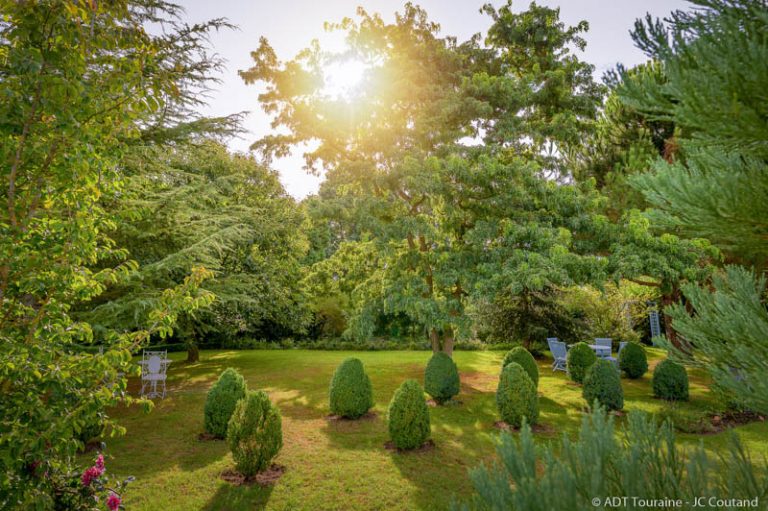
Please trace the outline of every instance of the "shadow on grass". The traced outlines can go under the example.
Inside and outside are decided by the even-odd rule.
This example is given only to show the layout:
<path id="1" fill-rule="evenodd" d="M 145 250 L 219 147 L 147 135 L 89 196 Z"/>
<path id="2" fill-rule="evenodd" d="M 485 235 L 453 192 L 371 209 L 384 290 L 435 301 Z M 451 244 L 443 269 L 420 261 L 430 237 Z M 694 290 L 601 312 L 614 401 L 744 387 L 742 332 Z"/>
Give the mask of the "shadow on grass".
<path id="1" fill-rule="evenodd" d="M 265 509 L 274 487 L 270 486 L 261 487 L 257 485 L 245 486 L 235 486 L 230 484 L 226 484 L 221 486 L 202 509 L 204 511 L 221 511 L 254 510 L 261 510 Z"/>

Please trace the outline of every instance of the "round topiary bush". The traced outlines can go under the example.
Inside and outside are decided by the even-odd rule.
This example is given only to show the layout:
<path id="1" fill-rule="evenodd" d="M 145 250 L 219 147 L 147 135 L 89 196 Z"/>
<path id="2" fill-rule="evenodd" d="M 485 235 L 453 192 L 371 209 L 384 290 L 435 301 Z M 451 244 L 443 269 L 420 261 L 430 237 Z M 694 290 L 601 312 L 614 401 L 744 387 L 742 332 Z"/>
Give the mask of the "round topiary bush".
<path id="1" fill-rule="evenodd" d="M 232 454 L 237 469 L 242 475 L 249 477 L 268 468 L 282 447 L 282 437 L 281 416 L 279 411 L 271 402 L 264 391 L 249 391 L 244 398 L 239 401 L 229 422 L 227 433 L 227 442 Z"/>
<path id="2" fill-rule="evenodd" d="M 400 449 L 413 449 L 421 446 L 430 437 L 430 417 L 423 390 L 417 381 L 411 379 L 404 382 L 396 391 L 390 403 L 388 413 L 388 427 L 390 436 L 395 446 Z"/>
<path id="3" fill-rule="evenodd" d="M 426 367 L 425 374 L 425 391 L 440 405 L 459 393 L 460 387 L 460 380 L 458 370 L 456 365 L 452 358 L 443 352 L 438 352 L 431 357 Z"/>
<path id="4" fill-rule="evenodd" d="M 520 428 L 524 416 L 529 424 L 535 424 L 538 420 L 538 397 L 536 387 L 526 371 L 518 362 L 511 362 L 502 369 L 496 395 L 497 407 L 502 420 L 511 426 Z"/>
<path id="5" fill-rule="evenodd" d="M 218 380 L 208 393 L 204 409 L 204 427 L 206 432 L 218 438 L 224 438 L 227 433 L 227 429 L 230 418 L 239 400 L 245 397 L 247 389 L 246 383 L 242 376 L 234 368 L 229 368 L 222 372 Z"/>
<path id="6" fill-rule="evenodd" d="M 687 400 L 689 396 L 689 386 L 688 377 L 684 367 L 676 362 L 667 359 L 659 363 L 656 367 L 653 373 L 652 384 L 654 396 L 660 398 L 668 400 Z"/>
<path id="7" fill-rule="evenodd" d="M 363 416 L 373 405 L 372 386 L 369 378 L 364 369 L 362 362 L 356 358 L 348 358 L 337 367 L 331 380 L 329 393 L 330 399 L 330 410 L 332 414 L 353 419 Z"/>
<path id="8" fill-rule="evenodd" d="M 512 362 L 518 363 L 527 373 L 536 387 L 538 386 L 539 376 L 538 366 L 532 354 L 527 350 L 521 346 L 517 346 L 513 348 L 506 354 L 502 363 L 502 369 Z"/>
<path id="9" fill-rule="evenodd" d="M 593 350 L 585 342 L 579 342 L 571 347 L 567 354 L 566 360 L 567 372 L 570 378 L 577 383 L 582 383 L 588 369 L 592 365 L 598 360 Z"/>
<path id="10" fill-rule="evenodd" d="M 634 379 L 641 378 L 647 372 L 648 368 L 647 356 L 644 348 L 639 344 L 630 342 L 622 349 L 619 355 L 619 368 L 625 373 L 628 378 Z"/>
<path id="11" fill-rule="evenodd" d="M 607 360 L 597 360 L 587 371 L 583 384 L 583 396 L 586 401 L 591 407 L 596 399 L 607 410 L 620 410 L 623 408 L 624 398 L 619 372 L 613 364 Z"/>

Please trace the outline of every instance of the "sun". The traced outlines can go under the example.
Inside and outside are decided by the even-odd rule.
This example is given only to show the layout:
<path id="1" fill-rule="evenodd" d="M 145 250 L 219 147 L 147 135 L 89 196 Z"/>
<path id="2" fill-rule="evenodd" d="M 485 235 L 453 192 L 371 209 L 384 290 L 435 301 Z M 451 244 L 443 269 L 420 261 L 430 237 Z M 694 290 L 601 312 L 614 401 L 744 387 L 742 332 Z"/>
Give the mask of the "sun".
<path id="1" fill-rule="evenodd" d="M 347 59 L 326 65 L 323 70 L 323 76 L 324 86 L 322 92 L 328 95 L 338 97 L 349 97 L 353 95 L 361 83 L 367 67 L 363 62 L 355 59 Z"/>

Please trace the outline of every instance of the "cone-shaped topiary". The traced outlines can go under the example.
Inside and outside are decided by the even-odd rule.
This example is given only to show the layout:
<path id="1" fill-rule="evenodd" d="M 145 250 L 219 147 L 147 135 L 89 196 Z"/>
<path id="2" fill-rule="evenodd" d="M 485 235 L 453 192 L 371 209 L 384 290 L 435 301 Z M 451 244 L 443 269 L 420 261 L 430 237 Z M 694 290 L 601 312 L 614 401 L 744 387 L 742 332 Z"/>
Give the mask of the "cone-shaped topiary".
<path id="1" fill-rule="evenodd" d="M 204 427 L 206 432 L 220 438 L 224 438 L 227 433 L 228 423 L 238 401 L 245 396 L 247 389 L 245 381 L 237 370 L 229 368 L 222 372 L 218 380 L 209 391 L 204 408 Z"/>
<path id="2" fill-rule="evenodd" d="M 405 381 L 396 391 L 390 403 L 388 413 L 388 427 L 390 436 L 395 446 L 400 449 L 413 449 L 421 446 L 431 436 L 429 411 L 424 396 L 424 391 L 416 380 L 411 379 Z"/>
<path id="3" fill-rule="evenodd" d="M 458 370 L 456 365 L 452 358 L 443 352 L 438 352 L 431 357 L 426 367 L 425 374 L 425 391 L 439 404 L 443 403 L 459 393 L 460 385 L 460 380 Z"/>
<path id="4" fill-rule="evenodd" d="M 641 378 L 647 372 L 648 368 L 647 356 L 644 348 L 639 344 L 630 341 L 621 351 L 619 355 L 619 368 L 625 373 L 628 378 L 634 379 Z"/>
<path id="5" fill-rule="evenodd" d="M 249 477 L 268 468 L 282 447 L 282 437 L 281 416 L 279 411 L 271 402 L 264 391 L 249 391 L 244 398 L 239 401 L 229 422 L 227 434 L 227 442 L 233 456 L 237 469 L 242 475 Z"/>
<path id="6" fill-rule="evenodd" d="M 566 360 L 567 372 L 570 378 L 577 383 L 582 383 L 587 371 L 589 367 L 598 360 L 593 350 L 585 342 L 578 342 L 569 349 Z"/>
<path id="7" fill-rule="evenodd" d="M 330 410 L 332 414 L 353 419 L 359 418 L 366 413 L 373 405 L 372 388 L 370 380 L 364 369 L 362 362 L 356 358 L 348 358 L 337 367 L 331 380 L 329 393 L 330 399 Z"/>
<path id="8" fill-rule="evenodd" d="M 654 396 L 660 398 L 668 400 L 687 400 L 689 396 L 689 384 L 687 374 L 683 366 L 671 360 L 667 359 L 659 363 L 654 370 L 652 381 Z"/>
<path id="9" fill-rule="evenodd" d="M 587 371 L 583 384 L 583 397 L 587 401 L 588 405 L 592 406 L 596 400 L 604 407 L 608 410 L 620 410 L 623 408 L 624 398 L 619 372 L 613 364 L 607 360 L 597 360 Z"/>
<path id="10" fill-rule="evenodd" d="M 509 351 L 505 356 L 502 365 L 502 369 L 512 362 L 515 362 L 522 366 L 533 382 L 536 387 L 538 386 L 539 376 L 538 366 L 534 358 L 530 352 L 521 346 L 516 346 Z"/>
<path id="11" fill-rule="evenodd" d="M 520 427 L 524 416 L 529 424 L 536 424 L 538 420 L 538 397 L 536 387 L 526 371 L 518 362 L 511 362 L 502 369 L 496 395 L 497 407 L 502 420 L 513 427 Z"/>

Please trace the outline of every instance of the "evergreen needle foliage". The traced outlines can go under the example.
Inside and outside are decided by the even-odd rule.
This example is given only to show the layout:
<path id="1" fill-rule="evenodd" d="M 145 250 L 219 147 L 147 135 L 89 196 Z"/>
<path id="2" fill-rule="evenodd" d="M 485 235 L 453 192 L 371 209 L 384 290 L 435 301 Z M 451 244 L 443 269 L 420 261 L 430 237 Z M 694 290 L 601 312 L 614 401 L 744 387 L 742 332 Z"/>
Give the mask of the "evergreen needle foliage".
<path id="1" fill-rule="evenodd" d="M 644 347 L 638 343 L 630 342 L 621 350 L 618 359 L 620 369 L 629 379 L 636 379 L 641 378 L 647 372 L 648 368 L 647 356 Z"/>
<path id="2" fill-rule="evenodd" d="M 536 386 L 522 366 L 515 362 L 511 362 L 502 369 L 496 393 L 496 402 L 499 413 L 503 421 L 509 425 L 518 428 L 526 421 L 531 424 L 537 424 L 539 412 L 538 403 L 538 396 Z"/>
<path id="3" fill-rule="evenodd" d="M 527 373 L 536 387 L 538 387 L 539 377 L 538 365 L 530 352 L 521 346 L 517 346 L 508 351 L 502 362 L 502 371 L 510 363 L 514 362 L 519 364 Z"/>
<path id="4" fill-rule="evenodd" d="M 460 378 L 457 366 L 451 357 L 444 353 L 439 352 L 432 355 L 425 369 L 425 391 L 439 404 L 446 402 L 458 394 L 460 390 Z"/>
<path id="5" fill-rule="evenodd" d="M 393 443 L 398 449 L 409 450 L 421 447 L 431 434 L 429 410 L 424 397 L 424 392 L 420 384 L 414 379 L 404 381 L 394 394 L 388 408 L 388 428 L 390 437 Z"/>
<path id="6" fill-rule="evenodd" d="M 367 413 L 373 405 L 373 399 L 371 383 L 362 363 L 358 358 L 350 358 L 343 361 L 336 369 L 331 380 L 329 394 L 331 413 L 343 417 L 354 419 L 358 418 Z"/>
<path id="7" fill-rule="evenodd" d="M 582 383 L 587 371 L 597 360 L 595 353 L 585 342 L 578 342 L 569 348 L 566 359 L 567 374 L 575 383 Z"/>
<path id="8" fill-rule="evenodd" d="M 267 394 L 262 391 L 249 391 L 237 404 L 229 422 L 226 437 L 237 469 L 243 476 L 250 477 L 268 468 L 281 449 L 283 444 L 281 415 L 277 407 L 272 404 Z"/>
<path id="9" fill-rule="evenodd" d="M 220 438 L 226 438 L 228 424 L 238 402 L 245 397 L 247 390 L 246 382 L 242 376 L 236 369 L 229 368 L 222 372 L 218 380 L 208 392 L 204 408 L 204 427 L 206 432 Z"/>
<path id="10" fill-rule="evenodd" d="M 670 359 L 666 359 L 658 364 L 654 370 L 653 375 L 652 384 L 654 396 L 663 399 L 675 401 L 680 400 L 684 401 L 689 399 L 689 383 L 687 373 L 684 367 Z"/>
<path id="11" fill-rule="evenodd" d="M 624 405 L 624 395 L 621 383 L 619 372 L 612 362 L 605 360 L 597 360 L 588 370 L 584 379 L 582 395 L 589 406 L 596 402 L 608 411 L 621 410 Z"/>

